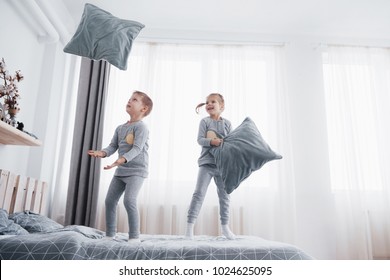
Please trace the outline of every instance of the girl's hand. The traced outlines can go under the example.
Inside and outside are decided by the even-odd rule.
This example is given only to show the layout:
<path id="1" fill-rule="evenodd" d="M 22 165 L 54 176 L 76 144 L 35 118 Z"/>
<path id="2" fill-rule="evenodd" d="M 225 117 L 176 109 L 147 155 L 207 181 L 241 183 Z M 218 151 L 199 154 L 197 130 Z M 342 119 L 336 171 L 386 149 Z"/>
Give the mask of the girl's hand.
<path id="1" fill-rule="evenodd" d="M 213 146 L 220 146 L 223 141 L 223 139 L 217 138 L 212 138 L 210 144 Z"/>
<path id="2" fill-rule="evenodd" d="M 89 155 L 96 158 L 97 157 L 102 158 L 106 157 L 107 153 L 106 155 L 106 152 L 102 151 L 88 150 L 88 155 Z"/>
<path id="3" fill-rule="evenodd" d="M 104 170 L 108 170 L 115 167 L 120 165 L 124 163 L 126 163 L 126 159 L 123 157 L 120 158 L 113 163 L 113 164 L 105 166 L 104 169 Z"/>

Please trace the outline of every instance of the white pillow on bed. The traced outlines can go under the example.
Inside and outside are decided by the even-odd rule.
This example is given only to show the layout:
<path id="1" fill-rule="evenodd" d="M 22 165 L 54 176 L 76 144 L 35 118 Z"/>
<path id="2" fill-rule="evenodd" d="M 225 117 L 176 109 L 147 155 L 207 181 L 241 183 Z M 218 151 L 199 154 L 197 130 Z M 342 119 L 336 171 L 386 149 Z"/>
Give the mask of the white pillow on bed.
<path id="1" fill-rule="evenodd" d="M 128 57 L 132 47 L 133 41 L 138 35 L 145 25 L 136 21 L 121 19 L 114 16 L 108 12 L 86 2 L 81 20 L 77 29 L 70 41 L 65 47 L 63 51 L 72 54 L 89 58 L 95 60 L 105 60 L 121 70 L 126 70 Z"/>
<path id="2" fill-rule="evenodd" d="M 254 171 L 258 170 L 266 163 L 273 160 L 282 158 L 282 156 L 272 150 L 262 137 L 254 122 L 249 118 L 247 117 L 241 124 L 223 139 L 223 144 L 218 147 L 214 147 L 210 149 L 210 153 L 214 156 L 218 170 L 220 171 L 225 187 L 226 192 L 230 194 L 232 192 Z"/>

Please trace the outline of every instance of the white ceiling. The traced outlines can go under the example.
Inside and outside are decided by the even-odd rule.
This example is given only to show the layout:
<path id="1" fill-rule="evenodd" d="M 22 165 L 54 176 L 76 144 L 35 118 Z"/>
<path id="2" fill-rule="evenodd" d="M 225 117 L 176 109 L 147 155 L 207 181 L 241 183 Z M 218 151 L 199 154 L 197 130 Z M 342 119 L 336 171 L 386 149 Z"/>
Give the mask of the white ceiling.
<path id="1" fill-rule="evenodd" d="M 80 20 L 85 3 L 91 3 L 103 9 L 120 18 L 135 20 L 143 23 L 149 29 L 178 30 L 248 33 L 288 35 L 326 36 L 385 39 L 390 39 L 390 0 L 91 0 L 87 1 L 81 0 L 63 0 L 64 4 L 68 9 L 77 25 Z"/>

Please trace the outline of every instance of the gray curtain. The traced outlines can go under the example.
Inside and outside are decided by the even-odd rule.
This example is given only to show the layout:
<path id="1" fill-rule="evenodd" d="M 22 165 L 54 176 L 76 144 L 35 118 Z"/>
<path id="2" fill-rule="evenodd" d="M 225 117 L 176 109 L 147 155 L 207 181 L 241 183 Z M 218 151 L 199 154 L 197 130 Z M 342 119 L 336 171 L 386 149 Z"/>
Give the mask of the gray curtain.
<path id="1" fill-rule="evenodd" d="M 70 174 L 65 215 L 65 224 L 70 225 L 74 224 L 95 227 L 99 182 L 101 169 L 100 160 L 94 159 L 87 154 L 87 150 L 92 149 L 102 149 L 102 139 L 105 101 L 110 70 L 110 64 L 105 61 L 94 61 L 87 58 L 82 58 L 76 111 L 76 115 L 72 149 Z"/>

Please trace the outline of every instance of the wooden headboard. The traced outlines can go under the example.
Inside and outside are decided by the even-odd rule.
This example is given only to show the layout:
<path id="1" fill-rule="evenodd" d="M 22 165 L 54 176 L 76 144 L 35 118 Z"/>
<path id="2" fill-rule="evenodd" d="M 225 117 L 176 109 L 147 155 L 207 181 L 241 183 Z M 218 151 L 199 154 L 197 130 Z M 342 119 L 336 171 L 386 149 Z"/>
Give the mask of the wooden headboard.
<path id="1" fill-rule="evenodd" d="M 9 214 L 26 210 L 29 210 L 35 213 L 44 214 L 46 206 L 46 191 L 48 187 L 47 183 L 43 181 L 30 177 L 19 175 L 9 171 L 0 169 L 0 208 L 7 210 Z"/>

